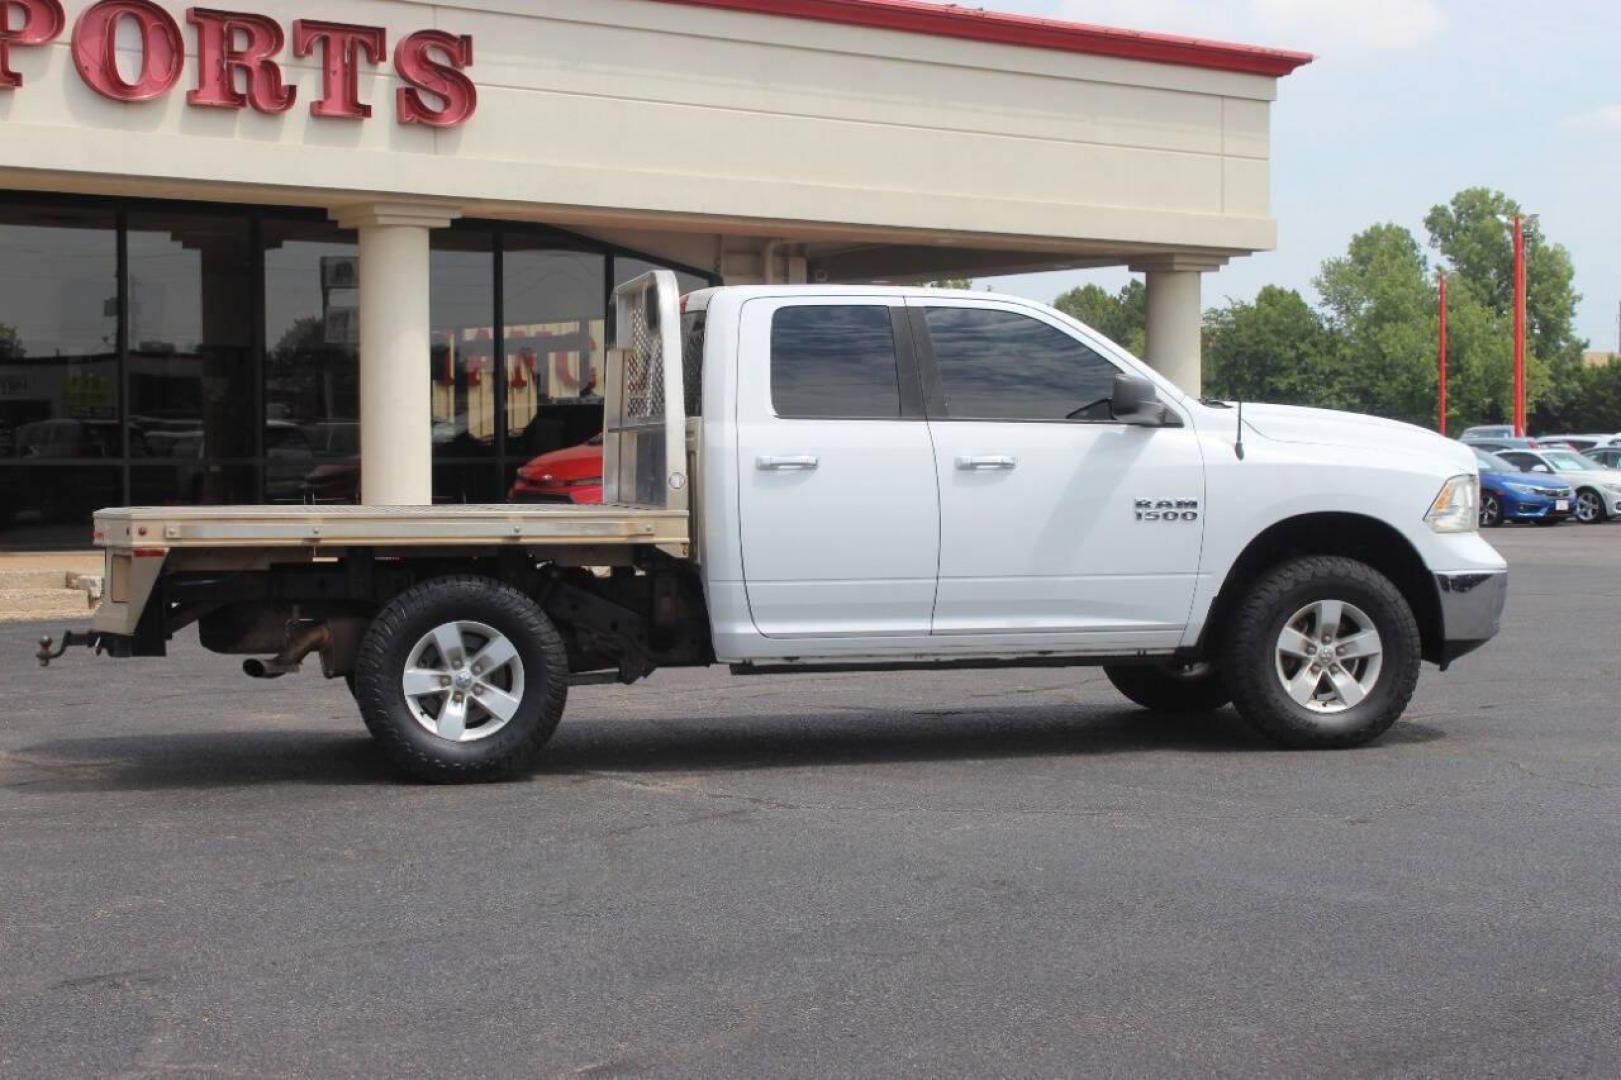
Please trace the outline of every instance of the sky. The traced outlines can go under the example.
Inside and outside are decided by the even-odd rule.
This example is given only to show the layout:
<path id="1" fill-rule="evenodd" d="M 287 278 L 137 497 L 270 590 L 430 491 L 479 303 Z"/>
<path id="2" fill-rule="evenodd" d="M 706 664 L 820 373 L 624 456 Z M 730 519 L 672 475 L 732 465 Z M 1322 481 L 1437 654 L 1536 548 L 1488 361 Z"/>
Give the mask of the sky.
<path id="1" fill-rule="evenodd" d="M 1617 350 L 1621 271 L 1621 0 L 1114 0 L 982 0 L 997 10 L 1311 52 L 1317 60 L 1281 81 L 1273 115 L 1273 214 L 1280 226 L 1277 251 L 1235 261 L 1205 280 L 1205 305 L 1250 298 L 1266 283 L 1295 287 L 1315 300 L 1310 284 L 1323 260 L 1343 252 L 1351 236 L 1377 222 L 1401 223 L 1427 243 L 1421 221 L 1429 208 L 1468 186 L 1502 189 L 1539 217 L 1547 237 L 1572 251 L 1581 301 L 1576 330 L 1599 349 Z M 1044 301 L 1088 280 L 1115 288 L 1129 277 L 1123 270 L 997 278 L 993 287 Z"/>

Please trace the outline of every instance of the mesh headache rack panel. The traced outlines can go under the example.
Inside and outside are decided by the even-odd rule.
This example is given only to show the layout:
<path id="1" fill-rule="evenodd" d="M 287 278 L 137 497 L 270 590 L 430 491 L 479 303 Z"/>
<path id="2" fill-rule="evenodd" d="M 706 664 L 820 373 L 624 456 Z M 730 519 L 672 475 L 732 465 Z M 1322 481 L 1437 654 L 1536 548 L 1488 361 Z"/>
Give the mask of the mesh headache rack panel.
<path id="1" fill-rule="evenodd" d="M 614 293 L 616 348 L 609 352 L 604 435 L 604 498 L 606 502 L 658 509 L 687 510 L 689 479 L 686 473 L 686 419 L 678 281 L 671 271 L 652 271 L 618 287 Z"/>

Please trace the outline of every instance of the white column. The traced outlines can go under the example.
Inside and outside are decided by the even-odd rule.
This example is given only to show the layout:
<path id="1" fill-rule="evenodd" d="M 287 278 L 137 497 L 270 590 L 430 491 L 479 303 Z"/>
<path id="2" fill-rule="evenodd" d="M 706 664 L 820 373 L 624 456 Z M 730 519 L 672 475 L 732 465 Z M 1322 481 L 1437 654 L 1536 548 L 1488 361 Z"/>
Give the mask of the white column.
<path id="1" fill-rule="evenodd" d="M 1199 396 L 1202 385 L 1202 275 L 1223 265 L 1226 260 L 1203 257 L 1165 256 L 1134 263 L 1131 270 L 1145 273 L 1147 298 L 1146 337 L 1146 362 L 1190 395 Z"/>
<path id="2" fill-rule="evenodd" d="M 336 208 L 331 215 L 342 228 L 358 230 L 359 264 L 359 350 L 362 502 L 368 505 L 428 505 L 432 503 L 432 415 L 430 371 L 430 229 L 448 226 L 460 213 L 442 207 L 419 204 L 376 203 Z"/>

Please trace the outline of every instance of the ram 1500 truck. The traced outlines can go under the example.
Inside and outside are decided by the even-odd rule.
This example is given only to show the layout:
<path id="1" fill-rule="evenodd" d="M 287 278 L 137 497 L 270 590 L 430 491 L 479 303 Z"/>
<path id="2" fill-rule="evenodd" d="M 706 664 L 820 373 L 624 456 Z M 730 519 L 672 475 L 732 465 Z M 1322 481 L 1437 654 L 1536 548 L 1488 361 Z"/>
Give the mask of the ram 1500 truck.
<path id="1" fill-rule="evenodd" d="M 663 667 L 727 664 L 737 676 L 806 671 L 1099 665 L 1122 694 L 1149 710 L 1210 711 L 1231 702 L 1256 729 L 1285 747 L 1350 748 L 1380 737 L 1404 712 L 1425 660 L 1443 667 L 1496 634 L 1507 588 L 1506 564 L 1477 533 L 1478 477 L 1472 450 L 1413 426 L 1335 412 L 1195 400 L 1087 327 L 1044 305 L 1007 297 L 916 288 L 763 286 L 714 288 L 679 298 L 674 276 L 658 271 L 621 287 L 615 297 L 616 348 L 607 361 L 603 504 L 428 507 L 115 508 L 95 515 L 95 540 L 106 549 L 106 593 L 91 632 L 40 645 L 45 663 L 74 643 L 119 657 L 162 657 L 173 635 L 194 622 L 206 649 L 245 656 L 248 675 L 277 678 L 316 654 L 326 677 L 346 679 L 381 749 L 408 774 L 435 781 L 507 776 L 532 764 L 560 721 L 571 685 L 636 681 Z"/>

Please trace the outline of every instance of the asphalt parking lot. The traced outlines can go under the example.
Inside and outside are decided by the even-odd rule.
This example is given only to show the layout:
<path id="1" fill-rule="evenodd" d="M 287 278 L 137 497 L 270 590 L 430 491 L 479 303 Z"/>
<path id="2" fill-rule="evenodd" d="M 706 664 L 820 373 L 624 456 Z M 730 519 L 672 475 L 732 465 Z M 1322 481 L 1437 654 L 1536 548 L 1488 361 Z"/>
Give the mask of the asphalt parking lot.
<path id="1" fill-rule="evenodd" d="M 577 689 L 545 771 L 524 783 L 435 789 L 398 782 L 380 765 L 342 687 L 308 676 L 261 685 L 187 640 L 169 662 L 116 662 L 77 655 L 41 672 L 28 655 L 40 626 L 0 626 L 0 678 L 9 707 L 0 730 L 0 1073 L 6 1076 L 919 1075 L 1169 1075 L 1614 1076 L 1621 1072 L 1621 715 L 1617 705 L 1621 527 L 1495 530 L 1516 574 L 1503 636 L 1444 676 L 1429 668 L 1409 718 L 1377 747 L 1340 755 L 1275 753 L 1245 732 L 1233 714 L 1173 721 L 1134 711 L 1092 670 L 735 680 L 722 673 L 664 673 L 636 689 Z"/>

